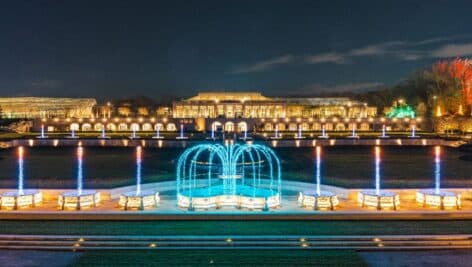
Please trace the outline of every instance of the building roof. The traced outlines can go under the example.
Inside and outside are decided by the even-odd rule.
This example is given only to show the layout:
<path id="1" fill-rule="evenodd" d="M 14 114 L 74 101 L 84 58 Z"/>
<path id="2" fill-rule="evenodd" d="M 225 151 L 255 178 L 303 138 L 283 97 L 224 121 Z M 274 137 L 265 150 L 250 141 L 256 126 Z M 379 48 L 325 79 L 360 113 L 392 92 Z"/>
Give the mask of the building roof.
<path id="1" fill-rule="evenodd" d="M 242 102 L 249 101 L 274 101 L 274 99 L 263 96 L 261 93 L 257 92 L 200 92 L 197 96 L 191 97 L 183 101 L 217 101 L 215 102 L 236 101 Z"/>
<path id="2" fill-rule="evenodd" d="M 308 98 L 310 97 L 303 98 L 293 97 L 289 97 L 287 98 L 279 98 L 277 99 L 283 101 L 288 104 L 292 104 L 312 106 L 350 106 L 362 105 L 365 104 L 359 101 L 353 100 L 352 100 L 346 97 L 322 97 Z"/>

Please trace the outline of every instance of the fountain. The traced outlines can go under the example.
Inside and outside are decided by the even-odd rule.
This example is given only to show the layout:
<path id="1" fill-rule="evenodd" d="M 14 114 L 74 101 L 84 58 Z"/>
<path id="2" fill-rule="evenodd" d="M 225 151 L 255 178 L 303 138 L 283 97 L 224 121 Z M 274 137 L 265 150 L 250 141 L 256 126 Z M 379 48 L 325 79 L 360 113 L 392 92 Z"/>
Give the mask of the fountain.
<path id="1" fill-rule="evenodd" d="M 382 132 L 380 136 L 378 137 L 383 138 L 388 138 L 390 137 L 386 135 L 386 130 L 387 132 L 386 127 L 386 126 L 384 123 L 382 126 Z"/>
<path id="2" fill-rule="evenodd" d="M 358 200 L 362 207 L 373 207 L 379 210 L 384 209 L 391 209 L 395 210 L 399 208 L 400 202 L 399 195 L 393 192 L 386 191 L 380 190 L 380 161 L 381 163 L 380 154 L 380 147 L 376 145 L 375 150 L 375 190 L 363 190 L 358 193 Z"/>
<path id="3" fill-rule="evenodd" d="M 325 127 L 325 125 L 322 125 L 321 134 L 322 135 L 318 137 L 321 138 L 325 139 L 329 138 L 329 137 L 326 132 Z"/>
<path id="4" fill-rule="evenodd" d="M 353 125 L 351 135 L 347 137 L 350 138 L 354 138 L 358 139 L 360 138 L 358 134 L 356 132 L 356 127 L 357 126 Z"/>
<path id="5" fill-rule="evenodd" d="M 239 138 L 246 141 L 247 140 L 253 139 L 249 136 L 248 137 L 247 127 L 244 127 L 243 132 L 243 136 Z"/>
<path id="6" fill-rule="evenodd" d="M 184 136 L 184 125 L 182 124 L 180 124 L 180 132 L 179 136 L 176 137 L 176 139 L 180 139 L 180 140 L 184 139 L 188 139 L 188 137 L 186 136 Z"/>
<path id="7" fill-rule="evenodd" d="M 279 133 L 279 129 L 278 125 L 276 125 L 274 131 L 274 136 L 271 137 L 271 139 L 281 139 L 282 137 Z"/>
<path id="8" fill-rule="evenodd" d="M 110 137 L 106 135 L 106 132 L 105 127 L 102 127 L 101 132 L 101 136 L 100 134 L 99 139 L 110 139 Z"/>
<path id="9" fill-rule="evenodd" d="M 200 144 L 187 149 L 182 153 L 177 163 L 177 203 L 179 207 L 189 210 L 230 207 L 264 210 L 279 207 L 281 203 L 281 171 L 280 162 L 274 151 L 265 145 L 253 144 L 232 144 L 228 141 L 226 145 L 218 144 Z"/>
<path id="10" fill-rule="evenodd" d="M 138 139 L 141 137 L 137 136 L 136 132 L 136 128 L 134 127 L 133 126 L 131 130 L 132 130 L 131 136 L 128 138 L 133 139 Z"/>
<path id="11" fill-rule="evenodd" d="M 205 138 L 208 140 L 215 140 L 216 138 L 215 134 L 215 130 L 216 126 L 214 125 L 212 125 L 211 130 L 210 136 Z"/>
<path id="12" fill-rule="evenodd" d="M 85 208 L 95 207 L 100 201 L 100 193 L 93 190 L 83 190 L 83 171 L 82 167 L 83 163 L 83 147 L 79 146 L 77 149 L 77 186 L 76 190 L 62 193 L 58 197 L 58 202 L 59 208 L 63 210 L 68 209 L 72 209 L 79 210 Z"/>
<path id="13" fill-rule="evenodd" d="M 75 131 L 73 128 L 71 128 L 70 133 L 69 137 L 68 135 L 67 138 L 74 139 L 78 139 L 78 136 L 76 136 Z"/>
<path id="14" fill-rule="evenodd" d="M 45 128 L 43 123 L 41 126 L 40 133 L 40 134 L 41 135 L 37 136 L 37 138 L 42 139 L 48 138 L 47 137 L 45 134 Z"/>
<path id="15" fill-rule="evenodd" d="M 163 139 L 163 138 L 160 134 L 161 126 L 160 124 L 156 126 L 156 135 L 151 138 L 155 139 Z"/>
<path id="16" fill-rule="evenodd" d="M 141 191 L 141 174 L 142 152 L 142 146 L 137 146 L 136 149 L 136 191 L 128 192 L 121 195 L 119 201 L 119 206 L 125 210 L 133 209 L 137 209 L 142 210 L 155 207 L 160 199 L 158 193 L 151 191 Z"/>
<path id="17" fill-rule="evenodd" d="M 302 139 L 306 138 L 302 135 L 303 130 L 302 132 L 302 129 L 301 125 L 299 125 L 297 131 L 297 135 L 296 133 L 295 139 Z"/>
<path id="18" fill-rule="evenodd" d="M 316 145 L 316 170 L 315 174 L 316 180 L 316 191 L 310 190 L 305 191 L 299 193 L 298 202 L 302 207 L 311 207 L 316 210 L 323 209 L 327 209 L 334 210 L 335 207 L 339 205 L 339 202 L 337 196 L 331 192 L 327 191 L 321 191 L 321 147 Z"/>
<path id="19" fill-rule="evenodd" d="M 435 150 L 435 169 L 434 173 L 435 179 L 435 185 L 434 189 L 430 189 L 420 190 L 416 192 L 416 200 L 419 205 L 439 208 L 442 209 L 451 208 L 455 208 L 459 209 L 461 206 L 461 195 L 453 192 L 441 190 L 440 182 L 441 176 L 441 147 L 436 145 Z"/>
<path id="20" fill-rule="evenodd" d="M 411 130 L 411 135 L 407 136 L 410 138 L 417 138 L 420 136 L 416 135 L 416 125 L 412 125 Z"/>
<path id="21" fill-rule="evenodd" d="M 24 190 L 24 183 L 24 149 L 21 145 L 18 149 L 18 185 L 17 190 L 12 191 L 8 191 L 1 194 L 0 201 L 0 205 L 1 209 L 17 209 L 31 207 L 36 207 L 42 203 L 42 193 L 37 190 Z"/>

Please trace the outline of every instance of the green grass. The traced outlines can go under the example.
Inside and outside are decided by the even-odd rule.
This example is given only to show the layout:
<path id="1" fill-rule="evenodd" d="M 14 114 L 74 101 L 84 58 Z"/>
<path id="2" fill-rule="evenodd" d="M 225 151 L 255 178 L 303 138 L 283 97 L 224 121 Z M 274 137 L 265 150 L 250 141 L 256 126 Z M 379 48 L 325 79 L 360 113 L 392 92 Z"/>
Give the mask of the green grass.
<path id="1" fill-rule="evenodd" d="M 347 250 L 337 251 L 321 251 L 299 250 L 295 251 L 285 250 L 190 250 L 180 251 L 173 250 L 169 251 L 104 251 L 86 252 L 71 266 L 206 266 L 210 265 L 219 266 L 353 266 L 366 266 L 359 255 L 354 251 Z"/>
<path id="2" fill-rule="evenodd" d="M 0 221 L 0 234 L 32 234 L 85 235 L 373 235 L 408 234 L 463 234 L 472 232 L 472 221 L 349 221 L 131 221 L 125 222 L 119 221 L 14 221 Z"/>

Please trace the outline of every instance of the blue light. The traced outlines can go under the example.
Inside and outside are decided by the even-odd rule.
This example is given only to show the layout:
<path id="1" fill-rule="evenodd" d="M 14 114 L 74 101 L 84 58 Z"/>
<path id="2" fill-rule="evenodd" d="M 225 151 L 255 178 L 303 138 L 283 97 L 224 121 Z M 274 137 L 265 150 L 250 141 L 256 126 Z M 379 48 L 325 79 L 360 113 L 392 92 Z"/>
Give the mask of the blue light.
<path id="1" fill-rule="evenodd" d="M 376 146 L 375 149 L 375 189 L 376 195 L 380 195 L 380 161 L 381 163 L 380 154 L 380 147 Z"/>
<path id="2" fill-rule="evenodd" d="M 80 145 L 77 149 L 77 190 L 79 197 L 82 193 L 83 187 L 83 172 L 82 168 L 83 160 L 83 149 Z"/>
<path id="3" fill-rule="evenodd" d="M 18 193 L 19 195 L 23 195 L 24 193 L 24 172 L 23 167 L 24 163 L 23 156 L 23 147 L 21 146 L 19 147 L 18 148 Z"/>
<path id="4" fill-rule="evenodd" d="M 436 146 L 435 149 L 435 169 L 434 173 L 435 177 L 435 192 L 436 194 L 440 194 L 440 181 L 441 171 L 441 167 L 440 162 L 441 164 L 440 156 L 441 152 L 441 148 L 440 146 Z"/>
<path id="5" fill-rule="evenodd" d="M 187 149 L 182 153 L 178 160 L 176 170 L 177 182 L 177 200 L 183 196 L 192 202 L 192 198 L 217 195 L 258 197 L 269 198 L 274 197 L 278 199 L 277 202 L 280 203 L 281 193 L 281 170 L 280 161 L 273 150 L 266 146 L 257 144 L 233 144 L 228 142 L 226 145 L 218 144 L 200 144 Z"/>
<path id="6" fill-rule="evenodd" d="M 321 181 L 321 148 L 322 147 L 318 146 L 316 148 L 316 174 L 315 172 L 316 178 L 316 191 L 317 195 L 321 195 L 320 185 Z"/>
<path id="7" fill-rule="evenodd" d="M 136 194 L 138 197 L 141 193 L 141 173 L 142 155 L 142 150 L 141 146 L 137 146 L 139 147 L 136 147 Z"/>

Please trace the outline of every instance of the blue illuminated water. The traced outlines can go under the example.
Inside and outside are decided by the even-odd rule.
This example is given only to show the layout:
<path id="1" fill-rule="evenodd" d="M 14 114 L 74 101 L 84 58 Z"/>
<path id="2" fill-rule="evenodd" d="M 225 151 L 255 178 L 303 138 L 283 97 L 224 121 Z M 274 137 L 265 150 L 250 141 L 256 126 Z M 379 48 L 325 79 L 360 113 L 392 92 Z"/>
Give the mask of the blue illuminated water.
<path id="1" fill-rule="evenodd" d="M 184 138 L 184 126 L 182 123 L 180 126 L 180 138 Z"/>
<path id="2" fill-rule="evenodd" d="M 139 195 L 141 194 L 141 174 L 142 156 L 142 149 L 139 145 L 137 148 L 136 146 L 136 195 L 140 196 Z"/>
<path id="3" fill-rule="evenodd" d="M 379 147 L 375 147 L 375 190 L 377 195 L 380 195 L 380 161 L 381 163 L 380 154 L 380 149 Z"/>
<path id="4" fill-rule="evenodd" d="M 82 167 L 83 163 L 83 149 L 82 147 L 78 147 L 77 150 L 77 191 L 78 195 L 80 195 L 82 194 L 83 186 L 83 171 Z"/>
<path id="5" fill-rule="evenodd" d="M 321 135 L 322 137 L 326 137 L 326 132 L 324 124 L 322 127 L 322 131 Z"/>
<path id="6" fill-rule="evenodd" d="M 40 136 L 41 138 L 45 138 L 45 129 L 44 125 L 41 125 L 41 132 Z"/>
<path id="7" fill-rule="evenodd" d="M 24 183 L 24 166 L 23 151 L 23 147 L 18 147 L 18 193 L 19 195 L 23 195 Z"/>
<path id="8" fill-rule="evenodd" d="M 182 194 L 184 192 L 191 198 L 194 191 L 199 192 L 204 188 L 210 195 L 217 188 L 225 194 L 229 194 L 234 195 L 243 188 L 250 187 L 254 195 L 266 190 L 273 191 L 276 193 L 281 193 L 281 168 L 280 161 L 273 150 L 267 146 L 256 144 L 243 144 L 225 145 L 224 144 L 202 144 L 196 145 L 185 150 L 178 159 L 176 171 L 177 183 L 177 195 Z"/>
<path id="9" fill-rule="evenodd" d="M 438 145 L 436 148 L 435 146 L 435 169 L 434 173 L 435 179 L 435 192 L 436 194 L 440 194 L 440 188 L 441 164 L 440 153 L 441 149 Z"/>
<path id="10" fill-rule="evenodd" d="M 317 195 L 321 195 L 320 185 L 321 183 L 321 148 L 322 147 L 318 146 L 316 148 L 316 175 L 315 173 L 316 181 L 316 191 Z"/>

